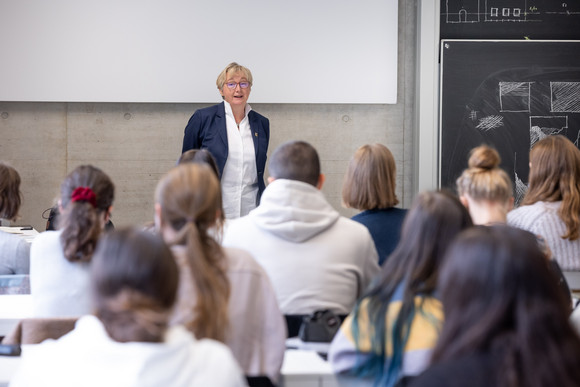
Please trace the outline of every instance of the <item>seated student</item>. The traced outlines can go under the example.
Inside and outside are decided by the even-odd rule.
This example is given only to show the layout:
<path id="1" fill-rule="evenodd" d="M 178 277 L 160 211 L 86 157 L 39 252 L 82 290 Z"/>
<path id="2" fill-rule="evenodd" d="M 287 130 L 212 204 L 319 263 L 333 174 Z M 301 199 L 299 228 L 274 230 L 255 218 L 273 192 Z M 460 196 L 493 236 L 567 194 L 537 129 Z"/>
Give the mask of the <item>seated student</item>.
<path id="1" fill-rule="evenodd" d="M 247 252 L 237 249 L 222 248 L 210 234 L 223 218 L 220 183 L 215 174 L 207 165 L 186 163 L 173 168 L 162 178 L 157 187 L 155 198 L 155 223 L 166 242 L 170 244 L 180 270 L 180 284 L 177 303 L 172 318 L 172 323 L 183 324 L 193 332 L 198 339 L 208 337 L 227 343 L 247 376 L 266 376 L 275 384 L 278 380 L 285 350 L 286 333 L 284 320 L 279 308 L 269 279 L 264 271 Z"/>
<path id="2" fill-rule="evenodd" d="M 369 230 L 376 246 L 379 258 L 379 264 L 382 265 L 395 248 L 400 238 L 400 232 L 407 210 L 393 207 L 399 202 L 395 192 L 396 176 L 396 170 L 395 161 L 392 154 L 388 148 L 380 143 L 370 145 L 364 145 L 357 150 L 349 163 L 342 189 L 342 201 L 345 206 L 364 211 L 356 215 L 352 219 L 366 226 Z"/>
<path id="3" fill-rule="evenodd" d="M 549 274 L 546 260 L 536 243 L 534 235 L 527 232 L 506 226 L 476 227 L 461 234 L 450 248 L 444 261 L 438 284 L 444 308 L 445 322 L 438 342 L 433 354 L 430 368 L 410 383 L 412 387 L 435 386 L 447 387 L 462 386 L 509 386 L 566 387 L 578 386 L 580 381 L 580 340 L 569 323 L 567 305 Z"/>
<path id="4" fill-rule="evenodd" d="M 468 163 L 468 167 L 456 181 L 458 194 L 463 205 L 468 209 L 475 225 L 487 225 L 499 223 L 506 223 L 507 214 L 513 207 L 514 201 L 512 183 L 506 172 L 499 167 L 501 159 L 497 151 L 486 144 L 472 149 Z"/>
<path id="5" fill-rule="evenodd" d="M 194 386 L 244 386 L 245 382 L 240 370 L 229 350 L 222 344 L 209 339 L 197 340 L 182 326 L 168 328 L 168 320 L 176 298 L 179 276 L 178 269 L 170 251 L 160 237 L 143 231 L 123 230 L 109 233 L 100 242 L 92 262 L 91 284 L 95 314 L 81 317 L 77 322 L 74 330 L 56 341 L 50 340 L 24 349 L 20 366 L 10 384 L 11 387 L 30 386 L 113 386 L 126 387 L 159 386 L 185 387 Z"/>
<path id="6" fill-rule="evenodd" d="M 223 245 L 241 248 L 250 252 L 263 267 L 272 281 L 282 312 L 287 315 L 308 314 L 321 309 L 328 309 L 337 314 L 347 314 L 372 279 L 379 271 L 377 252 L 369 232 L 363 225 L 343 217 L 328 203 L 320 190 L 324 181 L 317 152 L 310 144 L 302 141 L 292 141 L 281 145 L 271 155 L 269 167 L 270 174 L 269 183 L 262 196 L 260 205 L 247 216 L 231 221 L 224 234 Z"/>
<path id="7" fill-rule="evenodd" d="M 418 196 L 405 218 L 400 242 L 383 267 L 380 275 L 356 304 L 353 311 L 347 318 L 331 344 L 329 355 L 329 360 L 335 372 L 360 378 L 359 383 L 392 386 L 403 376 L 418 374 L 427 366 L 431 352 L 436 343 L 443 320 L 442 306 L 435 291 L 436 284 L 443 256 L 449 245 L 459 232 L 471 226 L 472 222 L 467 211 L 454 196 L 441 192 L 425 192 Z"/>
<path id="8" fill-rule="evenodd" d="M 29 266 L 30 244 L 23 239 L 16 235 L 0 231 L 0 275 L 21 274 L 29 274 Z M 17 171 L 12 167 L 0 161 L 0 219 L 13 220 L 17 217 L 21 202 L 20 184 L 21 180 Z"/>
<path id="9" fill-rule="evenodd" d="M 61 218 L 58 231 L 47 231 L 40 234 L 34 239 L 31 248 L 31 258 L 30 279 L 33 313 L 34 317 L 75 317 L 90 313 L 89 274 L 90 262 L 98 240 L 110 216 L 114 195 L 114 186 L 111 180 L 102 170 L 90 165 L 83 165 L 74 169 L 65 179 L 61 186 L 61 192 L 59 203 Z"/>
<path id="10" fill-rule="evenodd" d="M 505 224 L 507 220 L 507 214 L 513 207 L 514 201 L 512 183 L 506 172 L 498 166 L 501 160 L 497 151 L 484 144 L 471 150 L 468 167 L 457 180 L 457 189 L 461 201 L 468 209 L 475 224 L 482 225 Z M 545 253 L 549 261 L 550 268 L 559 284 L 562 291 L 568 301 L 568 305 L 572 305 L 571 293 L 565 278 L 556 260 L 552 259 L 552 254 L 539 234 L 538 237 L 545 248 Z"/>
<path id="11" fill-rule="evenodd" d="M 508 224 L 526 230 L 543 237 L 552 252 L 554 258 L 563 270 L 580 270 L 580 150 L 569 140 L 565 137 L 560 135 L 546 137 L 535 144 L 530 152 L 529 188 L 520 207 L 508 213 Z"/>

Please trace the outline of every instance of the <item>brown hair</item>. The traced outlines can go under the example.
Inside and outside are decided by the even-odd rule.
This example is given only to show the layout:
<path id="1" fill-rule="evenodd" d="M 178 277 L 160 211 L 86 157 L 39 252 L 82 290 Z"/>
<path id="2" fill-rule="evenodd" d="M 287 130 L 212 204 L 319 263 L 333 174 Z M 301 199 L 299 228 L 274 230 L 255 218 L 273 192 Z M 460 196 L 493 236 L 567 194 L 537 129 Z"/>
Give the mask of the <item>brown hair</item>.
<path id="1" fill-rule="evenodd" d="M 466 194 L 474 200 L 479 201 L 479 200 L 498 201 L 504 203 L 510 200 L 513 196 L 512 182 L 506 172 L 499 167 L 501 160 L 500 156 L 496 150 L 486 145 L 482 145 L 471 150 L 468 163 L 468 167 L 456 181 L 458 194 L 462 196 Z"/>
<path id="2" fill-rule="evenodd" d="M 220 184 L 212 170 L 207 165 L 186 163 L 179 165 L 168 172 L 157 185 L 156 194 L 156 202 L 161 206 L 161 227 L 170 227 L 177 232 L 176 238 L 169 243 L 174 244 L 186 245 L 188 261 L 196 292 L 197 301 L 194 311 L 195 319 L 185 325 L 199 338 L 209 338 L 224 341 L 229 318 L 228 309 L 230 286 L 226 271 L 225 255 L 222 249 L 208 232 L 215 224 L 222 207 Z"/>
<path id="3" fill-rule="evenodd" d="M 247 79 L 251 87 L 253 83 L 253 78 L 250 70 L 247 68 L 235 62 L 231 62 L 233 63 L 228 64 L 224 70 L 218 75 L 216 82 L 217 88 L 221 91 L 227 79 L 228 74 L 234 74 L 239 72 L 243 74 Z"/>
<path id="4" fill-rule="evenodd" d="M 567 227 L 567 233 L 561 237 L 564 239 L 577 240 L 580 236 L 580 151 L 570 140 L 560 135 L 547 137 L 537 142 L 530 152 L 530 160 L 531 166 L 529 174 L 529 188 L 523 200 L 521 205 L 530 205 L 540 201 L 552 202 L 562 201 L 558 214 Z"/>
<path id="5" fill-rule="evenodd" d="M 109 336 L 117 342 L 161 342 L 168 325 L 169 317 L 175 302 L 179 278 L 178 269 L 171 252 L 160 236 L 144 231 L 126 229 L 118 231 L 112 231 L 103 236 L 95 252 L 91 268 L 91 285 L 96 316 L 102 321 Z"/>
<path id="6" fill-rule="evenodd" d="M 21 196 L 20 187 L 21 179 L 16 169 L 0 161 L 0 217 L 9 220 L 13 220 L 17 217 L 21 204 L 22 197 Z"/>
<path id="7" fill-rule="evenodd" d="M 344 206 L 361 210 L 365 210 L 392 207 L 399 203 L 398 199 L 395 192 L 396 180 L 396 167 L 394 158 L 389 149 L 385 146 L 379 143 L 370 145 L 363 145 L 357 150 L 351 159 L 345 176 L 342 191 L 342 198 Z"/>
<path id="8" fill-rule="evenodd" d="M 192 163 L 196 163 L 205 164 L 211 167 L 211 169 L 219 180 L 219 170 L 215 159 L 211 153 L 206 149 L 191 149 L 184 152 L 180 157 L 177 164 Z"/>
<path id="9" fill-rule="evenodd" d="M 69 261 L 90 261 L 102 229 L 100 215 L 109 211 L 114 199 L 114 186 L 110 178 L 101 170 L 91 165 L 81 165 L 73 170 L 65 179 L 61 185 L 61 194 L 60 201 L 63 210 L 59 220 L 59 228 L 62 229 L 61 240 L 63 245 L 64 255 Z M 96 201 L 95 205 L 87 201 L 71 201 L 74 190 L 82 187 L 90 188 L 94 192 Z"/>

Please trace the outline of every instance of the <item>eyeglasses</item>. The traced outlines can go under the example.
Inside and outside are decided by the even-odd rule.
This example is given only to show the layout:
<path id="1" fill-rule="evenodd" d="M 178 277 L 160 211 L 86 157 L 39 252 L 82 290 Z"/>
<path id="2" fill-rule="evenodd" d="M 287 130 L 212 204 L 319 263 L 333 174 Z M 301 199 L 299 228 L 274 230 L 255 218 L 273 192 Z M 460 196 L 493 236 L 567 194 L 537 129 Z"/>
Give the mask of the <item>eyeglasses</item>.
<path id="1" fill-rule="evenodd" d="M 245 89 L 249 87 L 250 85 L 250 83 L 246 81 L 242 81 L 244 82 L 235 83 L 237 82 L 228 82 L 224 84 L 230 89 L 235 89 L 238 84 L 240 86 L 240 88 Z"/>

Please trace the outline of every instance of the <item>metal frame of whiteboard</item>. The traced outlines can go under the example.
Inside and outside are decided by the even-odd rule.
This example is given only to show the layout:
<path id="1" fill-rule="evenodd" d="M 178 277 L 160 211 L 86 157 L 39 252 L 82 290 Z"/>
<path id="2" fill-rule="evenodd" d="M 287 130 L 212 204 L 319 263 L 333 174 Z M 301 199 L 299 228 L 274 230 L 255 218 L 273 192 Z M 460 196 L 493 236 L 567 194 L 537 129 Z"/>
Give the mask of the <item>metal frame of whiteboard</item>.
<path id="1" fill-rule="evenodd" d="M 418 16 L 419 20 L 418 24 L 417 65 L 416 111 L 415 115 L 417 124 L 415 130 L 414 143 L 414 180 L 415 194 L 422 191 L 437 189 L 438 183 L 438 111 L 439 80 L 438 71 L 440 7 L 440 2 L 431 0 L 419 0 Z"/>
<path id="2" fill-rule="evenodd" d="M 527 44 L 541 43 L 562 42 L 579 43 L 580 40 L 520 40 L 512 39 L 508 40 L 496 39 L 442 39 L 441 44 L 439 48 L 439 52 L 441 60 L 439 75 L 439 93 L 438 98 L 439 102 L 438 107 L 438 156 L 437 160 L 438 170 L 438 187 L 441 187 L 441 179 L 442 135 L 442 93 L 443 89 L 441 86 L 443 82 L 443 67 L 444 63 L 443 52 L 445 42 L 498 42 L 502 43 L 511 42 Z"/>

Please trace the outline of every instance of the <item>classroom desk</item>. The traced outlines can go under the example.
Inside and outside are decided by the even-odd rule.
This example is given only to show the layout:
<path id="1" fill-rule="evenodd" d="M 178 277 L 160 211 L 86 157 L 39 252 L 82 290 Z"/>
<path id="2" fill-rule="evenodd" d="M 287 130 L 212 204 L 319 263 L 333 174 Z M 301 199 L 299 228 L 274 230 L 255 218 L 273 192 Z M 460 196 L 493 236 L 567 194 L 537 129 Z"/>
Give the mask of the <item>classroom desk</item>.
<path id="1" fill-rule="evenodd" d="M 12 330 L 21 319 L 32 317 L 32 300 L 30 295 L 7 295 L 0 295 L 0 336 L 5 336 L 12 331 Z"/>
<path id="2" fill-rule="evenodd" d="M 310 351 L 290 349 L 286 351 L 282 371 L 280 387 L 337 387 L 338 383 L 328 363 L 321 358 L 316 352 Z M 13 375 L 20 361 L 20 357 L 6 357 L 0 356 L 0 387 L 6 386 Z M 25 352 L 27 346 L 23 346 L 22 351 Z"/>

